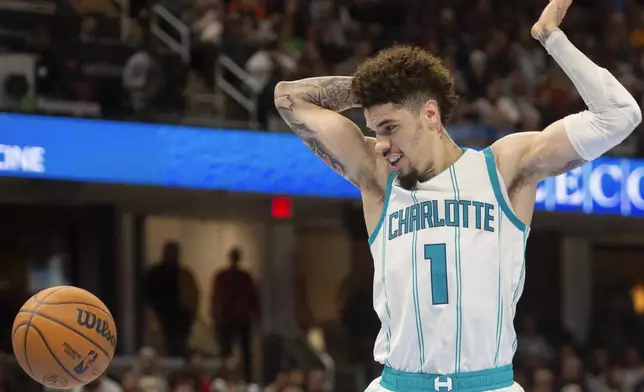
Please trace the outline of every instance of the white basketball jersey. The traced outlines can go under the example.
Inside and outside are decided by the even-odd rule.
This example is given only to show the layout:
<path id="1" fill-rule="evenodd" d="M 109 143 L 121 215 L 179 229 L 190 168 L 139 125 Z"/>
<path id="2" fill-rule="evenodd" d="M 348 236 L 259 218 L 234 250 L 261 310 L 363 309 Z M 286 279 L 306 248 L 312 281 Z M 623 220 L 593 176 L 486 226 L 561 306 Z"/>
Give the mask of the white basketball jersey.
<path id="1" fill-rule="evenodd" d="M 513 322 L 517 303 L 522 293 L 525 274 L 524 252 L 529 230 L 512 212 L 505 187 L 498 173 L 491 150 L 477 151 L 468 149 L 453 165 L 427 182 L 420 183 L 411 191 L 401 188 L 395 174 L 390 175 L 381 219 L 369 239 L 375 265 L 374 288 L 374 307 L 382 324 L 374 349 L 374 359 L 392 369 L 405 372 L 440 374 L 453 374 L 497 368 L 511 364 L 517 343 Z"/>

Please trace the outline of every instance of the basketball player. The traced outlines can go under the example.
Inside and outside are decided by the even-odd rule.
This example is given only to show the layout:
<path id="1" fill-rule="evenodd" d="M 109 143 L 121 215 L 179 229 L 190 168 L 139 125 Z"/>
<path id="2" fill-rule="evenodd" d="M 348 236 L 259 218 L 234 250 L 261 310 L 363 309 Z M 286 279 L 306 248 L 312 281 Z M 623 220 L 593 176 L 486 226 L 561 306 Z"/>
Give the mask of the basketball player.
<path id="1" fill-rule="evenodd" d="M 458 148 L 444 128 L 456 103 L 451 76 L 437 58 L 417 48 L 400 47 L 384 50 L 361 65 L 353 77 L 325 77 L 278 83 L 275 92 L 276 105 L 283 118 L 314 153 L 360 189 L 375 267 L 373 304 L 382 324 L 374 349 L 375 360 L 385 365 L 382 376 L 372 382 L 366 391 L 435 392 L 473 392 L 493 390 L 523 390 L 513 382 L 512 360 L 517 342 L 512 322 L 525 279 L 524 251 L 534 207 L 537 183 L 547 177 L 559 175 L 596 158 L 624 140 L 641 121 L 641 112 L 633 96 L 605 69 L 599 67 L 573 46 L 559 26 L 572 0 L 552 0 L 544 9 L 531 31 L 572 81 L 589 109 L 552 123 L 541 132 L 523 132 L 504 137 L 481 152 Z M 364 138 L 358 127 L 337 112 L 362 105 L 367 124 L 375 133 L 375 138 Z"/>

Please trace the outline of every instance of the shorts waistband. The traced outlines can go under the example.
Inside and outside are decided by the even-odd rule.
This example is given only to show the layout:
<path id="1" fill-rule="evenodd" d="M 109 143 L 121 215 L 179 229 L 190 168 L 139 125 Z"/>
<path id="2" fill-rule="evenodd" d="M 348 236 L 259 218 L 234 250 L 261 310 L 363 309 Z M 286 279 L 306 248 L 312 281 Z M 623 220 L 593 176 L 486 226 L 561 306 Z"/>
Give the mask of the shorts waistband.
<path id="1" fill-rule="evenodd" d="M 511 386 L 514 382 L 512 365 L 478 371 L 442 375 L 440 374 L 416 373 L 399 371 L 388 367 L 384 367 L 380 383 L 384 388 L 399 392 L 479 392 L 499 389 Z"/>

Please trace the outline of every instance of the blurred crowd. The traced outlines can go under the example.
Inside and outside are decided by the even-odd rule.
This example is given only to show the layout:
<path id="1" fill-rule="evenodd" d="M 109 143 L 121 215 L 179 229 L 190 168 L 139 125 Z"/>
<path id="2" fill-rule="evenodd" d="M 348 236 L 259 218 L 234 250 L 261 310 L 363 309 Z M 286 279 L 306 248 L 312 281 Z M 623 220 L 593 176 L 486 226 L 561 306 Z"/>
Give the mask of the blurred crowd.
<path id="1" fill-rule="evenodd" d="M 120 371 L 111 368 L 96 380 L 82 387 L 74 389 L 71 392 L 323 392 L 324 380 L 322 371 L 305 371 L 294 366 L 277 374 L 273 382 L 264 387 L 246 382 L 242 376 L 238 374 L 234 365 L 225 365 L 221 370 L 209 372 L 203 363 L 204 359 L 202 355 L 196 352 L 189 354 L 178 367 L 162 366 L 156 350 L 150 347 L 142 347 L 132 366 Z M 1 354 L 0 359 L 0 392 L 55 392 L 56 390 L 42 387 L 13 365 L 9 359 L 9 355 Z"/>
<path id="2" fill-rule="evenodd" d="M 514 364 L 516 381 L 528 392 L 641 392 L 644 388 L 644 362 L 642 358 L 642 342 L 640 333 L 634 332 L 641 328 L 642 320 L 621 302 L 625 297 L 621 296 L 610 307 L 597 310 L 595 323 L 590 329 L 590 335 L 584 345 L 577 341 L 564 331 L 557 333 L 544 333 L 534 315 L 527 314 L 516 322 L 518 331 L 518 341 Z"/>
<path id="3" fill-rule="evenodd" d="M 78 33 L 79 45 L 98 45 L 112 49 L 99 51 L 114 58 L 110 69 L 91 73 L 83 64 L 86 47 L 76 47 L 71 62 L 49 47 L 56 38 L 41 31 L 37 45 L 30 45 L 41 57 L 39 94 L 62 97 L 67 100 L 100 103 L 102 116 L 158 122 L 172 112 L 177 118 L 193 115 L 249 121 L 248 110 L 242 108 L 231 89 L 257 103 L 257 120 L 262 129 L 272 128 L 270 119 L 276 117 L 272 101 L 273 86 L 281 80 L 333 74 L 351 75 L 363 58 L 395 43 L 413 43 L 439 55 L 453 73 L 461 101 L 452 120 L 452 124 L 478 124 L 503 132 L 541 129 L 545 124 L 585 107 L 573 85 L 530 36 L 530 27 L 544 4 L 541 0 L 514 2 L 503 0 L 454 1 L 382 0 L 160 0 L 156 6 L 161 6 L 190 32 L 189 63 L 182 63 L 178 50 L 172 50 L 168 42 L 178 31 L 152 14 L 155 1 L 133 0 L 125 42 L 118 43 L 101 36 L 111 31 L 101 28 L 94 15 L 82 15 Z M 564 28 L 571 40 L 600 65 L 612 71 L 640 102 L 644 88 L 644 8 L 634 0 L 577 1 L 567 17 Z M 217 77 L 214 69 L 223 55 L 246 73 L 232 72 L 229 66 Z M 637 131 L 629 142 L 620 147 L 622 154 L 633 155 L 637 149 Z M 112 83 L 96 81 L 109 74 Z M 33 106 L 23 104 L 19 110 L 34 110 Z M 151 18 L 158 29 L 150 32 Z M 211 106 L 194 104 L 206 100 Z M 73 77 L 66 76 L 72 67 Z"/>

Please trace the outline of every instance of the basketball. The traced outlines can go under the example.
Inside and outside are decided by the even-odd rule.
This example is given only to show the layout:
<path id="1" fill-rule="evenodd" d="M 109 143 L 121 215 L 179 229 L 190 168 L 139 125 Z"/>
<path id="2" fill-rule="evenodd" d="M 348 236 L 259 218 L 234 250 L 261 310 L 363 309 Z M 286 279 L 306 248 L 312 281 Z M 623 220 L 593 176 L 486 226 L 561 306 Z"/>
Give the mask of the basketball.
<path id="1" fill-rule="evenodd" d="M 73 286 L 57 286 L 43 290 L 32 297 L 23 305 L 15 319 L 12 330 L 12 343 L 15 356 L 20 365 L 33 379 L 46 386 L 57 389 L 70 389 L 84 385 L 98 378 L 107 368 L 113 357 L 117 340 L 117 334 L 113 317 L 102 301 L 88 291 Z"/>

